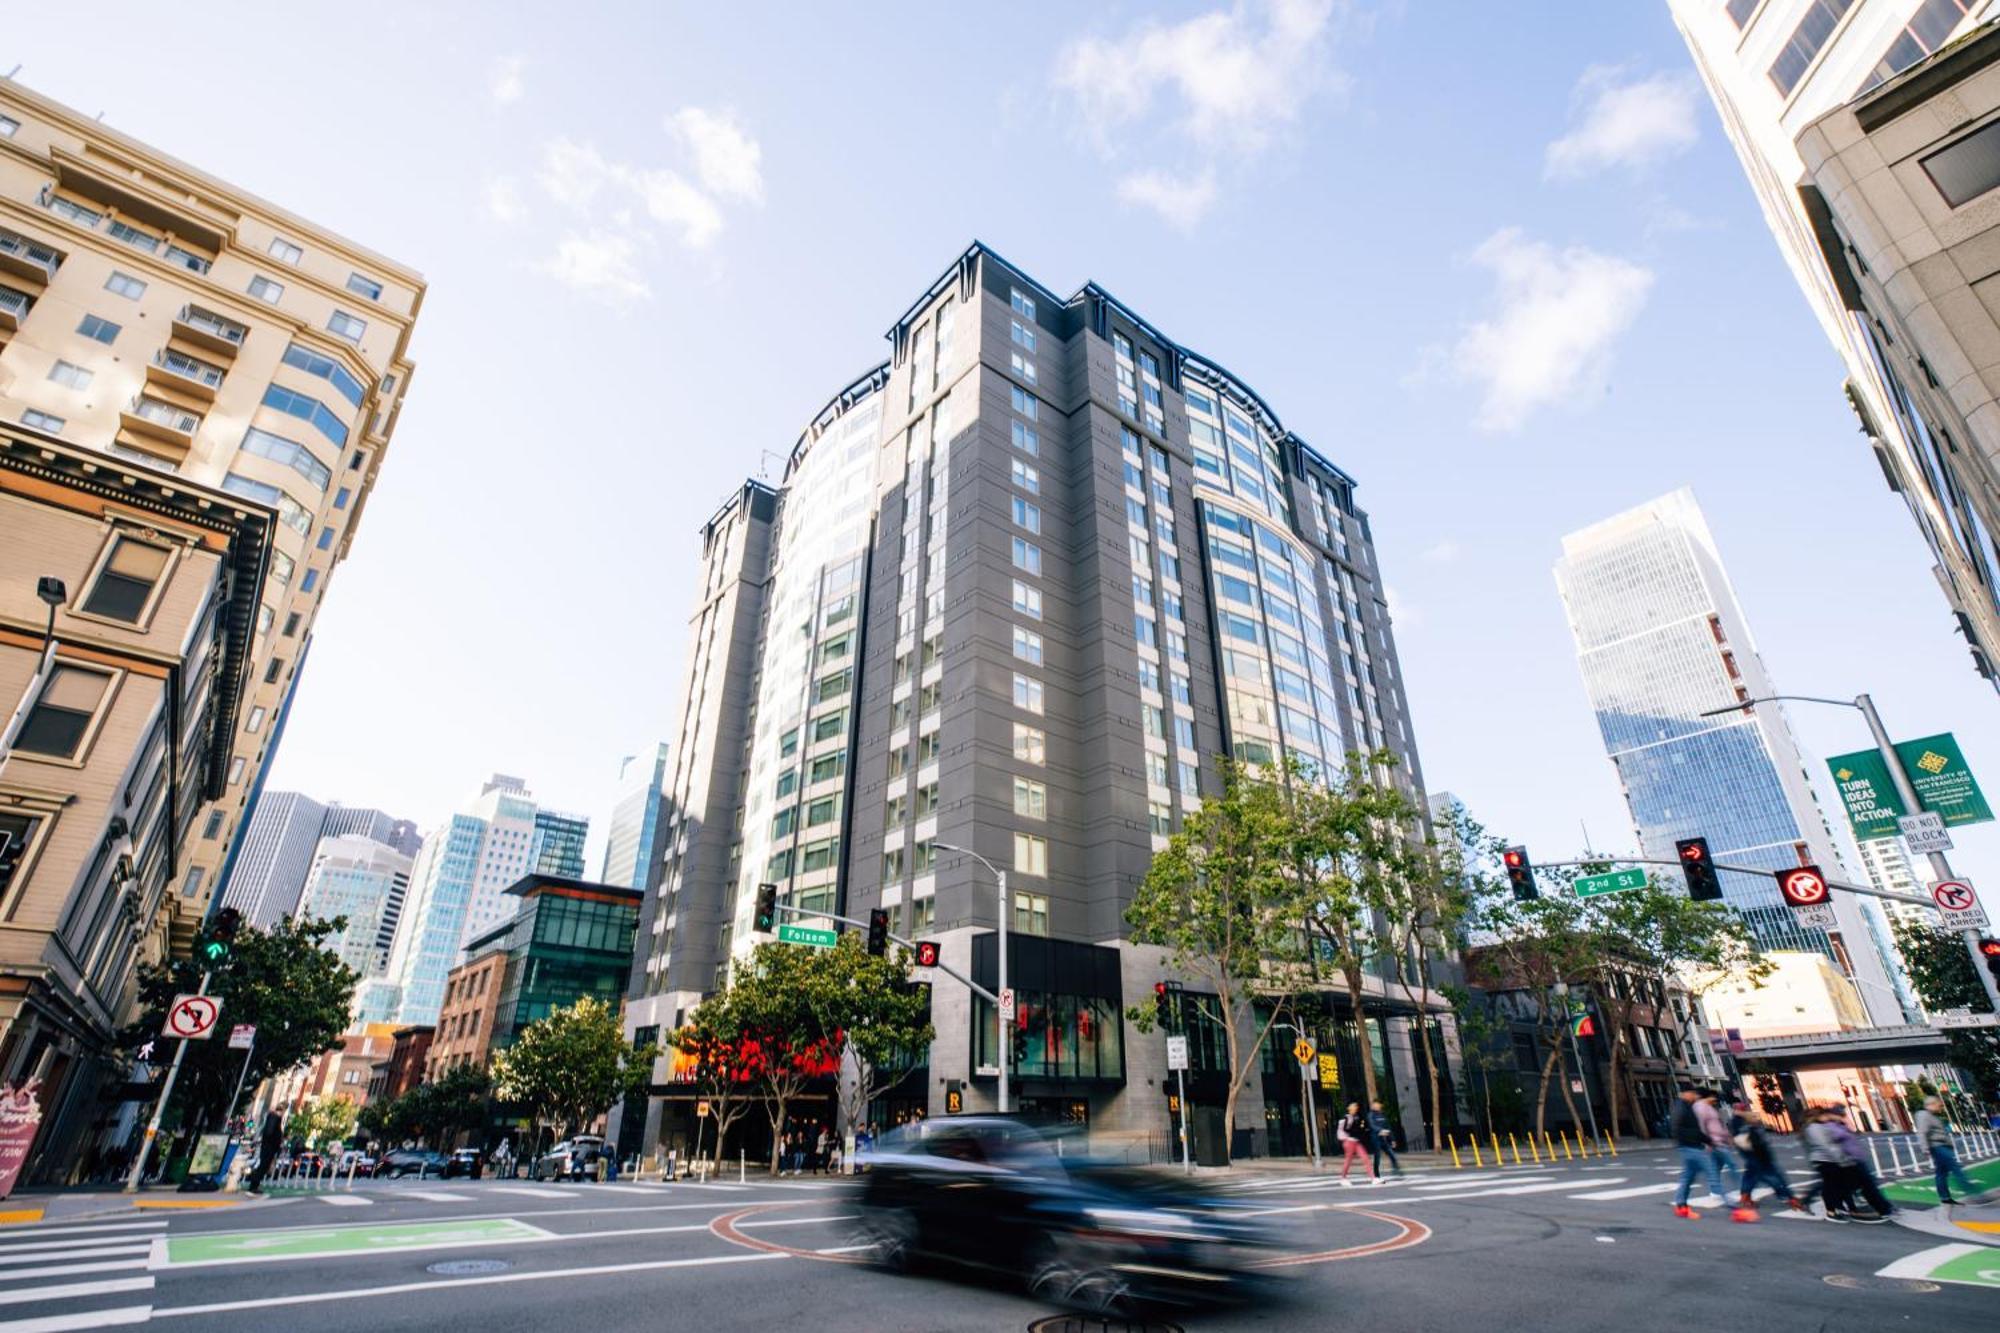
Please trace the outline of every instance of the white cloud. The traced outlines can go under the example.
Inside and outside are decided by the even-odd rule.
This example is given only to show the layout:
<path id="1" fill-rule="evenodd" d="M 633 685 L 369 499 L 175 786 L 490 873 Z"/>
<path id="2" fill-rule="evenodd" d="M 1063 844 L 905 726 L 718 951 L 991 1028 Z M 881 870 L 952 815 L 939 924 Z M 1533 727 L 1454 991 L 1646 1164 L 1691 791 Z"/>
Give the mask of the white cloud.
<path id="1" fill-rule="evenodd" d="M 522 197 L 518 181 L 511 177 L 495 177 L 486 181 L 483 191 L 483 201 L 486 212 L 494 220 L 504 224 L 511 224 L 522 220 L 526 215 L 526 207 Z"/>
<path id="2" fill-rule="evenodd" d="M 667 120 L 668 129 L 683 140 L 694 153 L 696 172 L 703 185 L 712 193 L 723 198 L 737 198 L 754 203 L 762 201 L 761 148 L 727 112 L 710 112 L 699 107 L 686 107 Z"/>
<path id="3" fill-rule="evenodd" d="M 712 242 L 723 226 L 723 215 L 713 200 L 670 169 L 642 172 L 634 182 L 649 218 L 653 221 L 679 230 L 681 242 L 690 248 L 702 248 Z"/>
<path id="4" fill-rule="evenodd" d="M 1116 129 L 1151 117 L 1156 100 L 1177 101 L 1178 128 L 1205 144 L 1238 151 L 1259 150 L 1280 125 L 1295 119 L 1304 101 L 1331 77 L 1322 60 L 1334 9 L 1333 0 L 1239 0 L 1229 9 L 1211 11 L 1171 25 L 1145 20 L 1116 38 L 1086 37 L 1070 42 L 1058 57 L 1054 82 L 1075 100 L 1090 134 L 1107 143 Z"/>
<path id="5" fill-rule="evenodd" d="M 1492 272 L 1496 281 L 1495 308 L 1489 317 L 1467 326 L 1451 350 L 1450 361 L 1460 378 L 1482 385 L 1485 391 L 1476 422 L 1483 430 L 1517 430 L 1535 410 L 1601 390 L 1608 372 L 1614 344 L 1640 314 L 1654 281 L 1654 273 L 1637 263 L 1577 246 L 1560 249 L 1528 238 L 1516 227 L 1495 232 L 1472 253 L 1472 262 Z"/>
<path id="6" fill-rule="evenodd" d="M 1206 169 L 1196 176 L 1189 177 L 1158 170 L 1137 172 L 1124 177 L 1117 183 L 1117 196 L 1121 202 L 1151 209 L 1172 225 L 1183 230 L 1192 229 L 1210 209 L 1218 195 L 1215 174 L 1212 169 Z"/>
<path id="7" fill-rule="evenodd" d="M 490 96 L 495 105 L 508 105 L 520 99 L 524 92 L 523 74 L 526 62 L 522 56 L 503 56 L 495 60 L 490 68 L 488 85 Z"/>
<path id="8" fill-rule="evenodd" d="M 1405 629 L 1412 629 L 1422 625 L 1423 615 L 1420 609 L 1413 605 L 1406 603 L 1395 587 L 1384 585 L 1384 599 L 1390 620 L 1395 626 Z"/>
<path id="9" fill-rule="evenodd" d="M 1446 539 L 1436 543 L 1422 552 L 1422 558 L 1428 562 L 1440 564 L 1451 563 L 1457 558 L 1460 549 L 1454 541 Z"/>
<path id="10" fill-rule="evenodd" d="M 1572 129 L 1546 148 L 1545 177 L 1572 178 L 1614 167 L 1641 168 L 1688 150 L 1698 139 L 1698 88 L 1691 74 L 1662 74 L 1627 82 L 1623 68 L 1595 65 L 1582 75 L 1572 96 Z"/>
<path id="11" fill-rule="evenodd" d="M 595 228 L 587 233 L 569 232 L 559 240 L 554 254 L 540 266 L 543 270 L 572 289 L 623 303 L 650 297 L 651 291 L 637 268 L 638 243 L 629 235 Z"/>

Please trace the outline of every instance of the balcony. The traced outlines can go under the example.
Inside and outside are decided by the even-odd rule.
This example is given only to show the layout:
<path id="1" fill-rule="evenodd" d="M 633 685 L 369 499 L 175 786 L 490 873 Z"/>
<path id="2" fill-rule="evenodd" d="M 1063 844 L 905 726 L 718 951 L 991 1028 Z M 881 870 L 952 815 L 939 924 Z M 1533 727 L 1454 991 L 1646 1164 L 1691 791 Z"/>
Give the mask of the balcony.
<path id="1" fill-rule="evenodd" d="M 167 347 L 158 352 L 145 369 L 149 384 L 212 401 L 224 379 L 224 372 L 221 368 Z"/>
<path id="2" fill-rule="evenodd" d="M 161 399 L 141 394 L 120 415 L 123 435 L 129 433 L 135 446 L 145 447 L 144 441 L 157 440 L 173 446 L 176 460 L 185 453 L 202 421 L 200 416 Z"/>
<path id="3" fill-rule="evenodd" d="M 44 284 L 52 280 L 62 261 L 62 255 L 57 251 L 9 229 L 0 228 L 0 269 Z"/>
<path id="4" fill-rule="evenodd" d="M 182 307 L 173 320 L 174 335 L 202 347 L 233 357 L 243 344 L 248 334 L 247 326 L 190 303 Z"/>
<path id="5" fill-rule="evenodd" d="M 34 299 L 26 293 L 9 287 L 0 286 L 0 329 L 11 333 L 19 329 L 21 320 L 25 318 L 34 303 Z"/>

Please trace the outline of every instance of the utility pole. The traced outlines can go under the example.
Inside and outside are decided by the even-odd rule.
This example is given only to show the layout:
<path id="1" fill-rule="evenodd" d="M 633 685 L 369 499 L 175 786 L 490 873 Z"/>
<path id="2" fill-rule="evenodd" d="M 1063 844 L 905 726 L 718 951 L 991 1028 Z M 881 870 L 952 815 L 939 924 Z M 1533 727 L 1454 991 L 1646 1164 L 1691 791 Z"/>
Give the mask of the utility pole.
<path id="1" fill-rule="evenodd" d="M 934 841 L 934 850 L 956 852 L 970 857 L 984 866 L 995 876 L 997 888 L 997 995 L 995 1000 L 998 1067 L 997 1090 L 997 1113 L 1007 1114 L 1011 1108 L 1010 1083 L 1013 1044 L 1007 1028 L 1008 1015 L 1001 1010 L 1012 1001 L 1008 972 L 1009 904 L 1006 872 L 970 848 Z"/>
<path id="2" fill-rule="evenodd" d="M 1557 999 L 1563 1003 L 1565 1028 L 1571 1053 L 1571 1060 L 1583 1085 L 1583 1097 L 1594 1140 L 1599 1137 L 1598 1124 L 1595 1117 L 1594 1104 L 1591 1096 L 1589 1076 L 1584 1067 L 1577 1040 L 1574 1021 L 1567 1002 L 1570 989 L 1565 981 L 1558 980 L 1552 988 Z M 1616 1090 L 1607 1086 L 1607 1097 L 1615 1099 Z M 1668 1063 L 1670 1078 L 1673 1072 L 1671 1059 Z"/>
<path id="3" fill-rule="evenodd" d="M 1905 811 L 1914 815 L 1923 809 L 1913 785 L 1869 695 L 1863 692 L 1854 699 L 1852 706 L 1862 712 Z M 1984 965 L 1985 960 L 1979 949 L 1979 931 L 1965 928 L 1960 934 L 1971 956 L 1974 973 L 1984 987 L 1990 1008 L 2000 1014 L 2000 985 Z M 1947 856 L 1941 852 L 1934 851 L 1927 854 L 1935 882 L 1955 878 Z"/>

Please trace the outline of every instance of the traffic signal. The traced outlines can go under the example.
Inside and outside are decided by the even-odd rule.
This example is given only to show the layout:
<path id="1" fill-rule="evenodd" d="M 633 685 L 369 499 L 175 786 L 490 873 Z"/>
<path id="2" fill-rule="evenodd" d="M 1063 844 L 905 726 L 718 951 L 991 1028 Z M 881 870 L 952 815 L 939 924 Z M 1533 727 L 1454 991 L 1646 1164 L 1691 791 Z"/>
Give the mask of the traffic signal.
<path id="1" fill-rule="evenodd" d="M 878 908 L 870 910 L 867 941 L 867 952 L 872 956 L 882 957 L 887 951 L 889 917 L 886 909 Z"/>
<path id="2" fill-rule="evenodd" d="M 224 907 L 216 915 L 211 925 L 211 934 L 225 941 L 233 942 L 240 929 L 243 917 L 240 911 L 233 907 Z"/>
<path id="3" fill-rule="evenodd" d="M 196 959 L 209 969 L 219 968 L 229 961 L 233 951 L 233 942 L 242 924 L 242 915 L 238 909 L 225 906 L 211 921 L 196 946 Z"/>
<path id="4" fill-rule="evenodd" d="M 914 961 L 916 966 L 924 968 L 933 968 L 938 966 L 940 961 L 940 947 L 936 941 L 917 941 L 914 950 Z"/>
<path id="5" fill-rule="evenodd" d="M 1702 837 L 1679 840 L 1675 846 L 1684 871 L 1690 899 L 1698 901 L 1715 901 L 1723 898 L 1718 875 L 1711 858 L 1707 840 Z"/>
<path id="6" fill-rule="evenodd" d="M 1996 980 L 2000 982 L 2000 939 L 1982 937 L 1978 943 L 1978 949 L 1988 970 Z"/>
<path id="7" fill-rule="evenodd" d="M 1170 1004 L 1167 983 L 1163 980 L 1155 983 L 1155 1021 L 1163 1031 L 1170 1030 Z"/>
<path id="8" fill-rule="evenodd" d="M 778 885 L 771 883 L 765 883 L 758 886 L 753 923 L 753 931 L 757 933 L 770 933 L 775 929 Z"/>
<path id="9" fill-rule="evenodd" d="M 1525 902 L 1539 897 L 1533 866 L 1525 846 L 1516 845 L 1503 849 L 1503 860 L 1509 884 L 1516 899 Z"/>

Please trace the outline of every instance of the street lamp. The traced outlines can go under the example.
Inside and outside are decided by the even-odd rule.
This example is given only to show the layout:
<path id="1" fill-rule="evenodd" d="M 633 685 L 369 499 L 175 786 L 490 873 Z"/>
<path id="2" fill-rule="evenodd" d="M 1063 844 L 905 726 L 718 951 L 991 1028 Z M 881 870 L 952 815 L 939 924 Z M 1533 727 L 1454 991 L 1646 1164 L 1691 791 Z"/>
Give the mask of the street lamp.
<path id="1" fill-rule="evenodd" d="M 0 765 L 5 763 L 34 703 L 53 667 L 56 649 L 54 627 L 57 610 L 69 599 L 66 586 L 62 579 L 51 576 L 41 576 L 37 582 L 37 597 L 47 605 L 47 617 L 42 654 L 12 716 L 0 736 Z"/>
<path id="2" fill-rule="evenodd" d="M 998 957 L 996 994 L 1002 1001 L 1010 998 L 1008 979 L 1008 921 L 1009 905 L 1006 873 L 984 857 L 969 848 L 933 840 L 933 849 L 963 854 L 982 864 L 995 878 L 997 886 L 998 927 L 997 934 Z M 1000 1002 L 996 1001 L 996 1040 L 999 1055 L 997 1098 L 999 1113 L 1006 1114 L 1010 1108 L 1010 1074 L 1012 1046 L 1000 1010 Z"/>
<path id="3" fill-rule="evenodd" d="M 1796 701 L 1851 708 L 1863 713 L 1882 760 L 1905 810 L 1913 815 L 1923 808 L 1885 727 L 1868 694 L 1863 693 L 1850 700 L 1808 696 L 1774 695 L 1748 699 L 1732 705 L 1705 711 L 1699 716 L 1706 717 L 1733 712 L 1747 712 L 1757 704 L 1779 701 Z M 1974 970 L 1984 987 L 1992 1011 L 2000 1012 L 2000 986 L 1983 965 L 1984 960 L 1979 951 L 1979 931 L 1965 928 L 1960 933 L 1974 964 Z M 1933 851 L 1926 855 L 1935 881 L 1953 880 L 1955 876 L 1945 853 Z"/>

